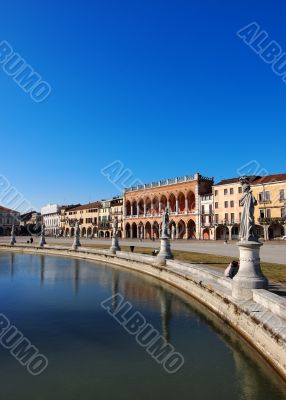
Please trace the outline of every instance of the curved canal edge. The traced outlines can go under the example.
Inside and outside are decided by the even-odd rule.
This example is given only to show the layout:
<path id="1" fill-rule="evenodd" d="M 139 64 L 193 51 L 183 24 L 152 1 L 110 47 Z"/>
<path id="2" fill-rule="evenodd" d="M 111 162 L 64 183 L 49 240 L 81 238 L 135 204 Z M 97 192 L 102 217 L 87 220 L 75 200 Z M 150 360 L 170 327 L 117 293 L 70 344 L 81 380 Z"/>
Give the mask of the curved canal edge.
<path id="1" fill-rule="evenodd" d="M 156 257 L 141 254 L 118 251 L 114 255 L 108 250 L 93 249 L 81 247 L 75 250 L 62 246 L 50 246 L 40 247 L 36 246 L 0 244 L 0 251 L 11 251 L 27 253 L 52 255 L 77 258 L 108 263 L 150 275 L 174 286 L 188 294 L 203 304 L 242 335 L 277 371 L 286 381 L 286 300 L 281 297 L 263 289 L 253 289 L 253 299 L 245 301 L 237 300 L 232 297 L 232 280 L 224 277 L 222 273 L 211 270 L 203 265 L 185 263 L 174 260 L 168 260 L 165 266 L 158 266 Z"/>

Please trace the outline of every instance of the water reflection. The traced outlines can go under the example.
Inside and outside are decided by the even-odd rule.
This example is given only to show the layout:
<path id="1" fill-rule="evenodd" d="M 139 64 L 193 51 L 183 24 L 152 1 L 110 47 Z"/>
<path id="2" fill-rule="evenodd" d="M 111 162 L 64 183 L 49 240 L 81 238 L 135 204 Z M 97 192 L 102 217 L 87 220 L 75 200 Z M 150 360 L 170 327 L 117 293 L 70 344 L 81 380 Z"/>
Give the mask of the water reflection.
<path id="1" fill-rule="evenodd" d="M 102 264 L 98 265 L 85 260 L 0 253 L 0 297 L 1 311 L 10 316 L 15 324 L 48 356 L 52 367 L 39 379 L 30 381 L 10 355 L 2 349 L 0 360 L 2 399 L 50 399 L 55 390 L 61 400 L 73 398 L 87 400 L 96 398 L 121 400 L 154 398 L 170 400 L 177 396 L 180 400 L 214 400 L 224 398 L 234 400 L 275 400 L 286 398 L 285 383 L 262 358 L 238 334 L 199 303 L 180 291 L 151 277 Z M 147 355 L 129 335 L 100 306 L 100 302 L 117 293 L 121 293 L 171 344 L 184 355 L 186 362 L 180 373 L 170 376 Z M 115 302 L 112 307 L 118 308 Z"/>

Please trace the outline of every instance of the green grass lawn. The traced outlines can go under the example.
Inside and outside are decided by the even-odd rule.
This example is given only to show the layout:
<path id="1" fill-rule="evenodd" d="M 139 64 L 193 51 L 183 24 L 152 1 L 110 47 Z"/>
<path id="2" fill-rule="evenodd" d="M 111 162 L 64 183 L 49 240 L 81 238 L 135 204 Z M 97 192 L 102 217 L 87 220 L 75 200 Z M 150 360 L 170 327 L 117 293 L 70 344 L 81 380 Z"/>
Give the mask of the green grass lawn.
<path id="1" fill-rule="evenodd" d="M 174 250 L 173 253 L 175 259 L 185 262 L 200 264 L 204 264 L 212 268 L 224 270 L 230 262 L 235 259 L 238 260 L 238 258 L 226 256 L 221 256 L 210 254 Z M 262 262 L 261 264 L 262 270 L 266 277 L 271 281 L 286 284 L 286 265 L 271 263 Z M 151 255 L 154 249 L 149 247 L 140 247 L 135 245 L 135 249 L 134 252 L 144 254 Z M 107 245 L 101 244 L 94 244 L 84 244 L 84 247 L 107 249 L 111 246 Z M 121 246 L 122 251 L 130 251 L 129 246 Z M 51 245 L 56 245 L 59 243 L 51 243 Z M 65 243 L 65 245 L 70 246 L 70 244 Z"/>

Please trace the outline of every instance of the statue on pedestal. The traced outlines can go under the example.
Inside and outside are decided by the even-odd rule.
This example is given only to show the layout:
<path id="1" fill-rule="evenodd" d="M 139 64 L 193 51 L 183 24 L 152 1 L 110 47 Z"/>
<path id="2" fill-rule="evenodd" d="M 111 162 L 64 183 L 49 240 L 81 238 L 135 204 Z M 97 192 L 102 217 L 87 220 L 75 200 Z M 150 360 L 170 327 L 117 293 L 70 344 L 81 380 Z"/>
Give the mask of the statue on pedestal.
<path id="1" fill-rule="evenodd" d="M 165 238 L 168 237 L 169 237 L 169 211 L 167 207 L 162 216 L 162 228 L 161 237 Z"/>
<path id="2" fill-rule="evenodd" d="M 250 241 L 258 241 L 258 237 L 256 232 L 254 218 L 254 209 L 257 204 L 256 200 L 252 193 L 249 180 L 247 177 L 240 177 L 240 181 L 242 185 L 243 196 L 240 200 L 239 205 L 243 207 L 241 217 L 239 237 L 241 242 Z"/>
<path id="3" fill-rule="evenodd" d="M 11 236 L 10 245 L 14 245 L 16 243 L 15 232 L 15 224 L 13 223 L 11 230 Z"/>
<path id="4" fill-rule="evenodd" d="M 113 228 L 113 237 L 117 237 L 118 235 L 118 217 L 116 216 L 114 217 Z"/>

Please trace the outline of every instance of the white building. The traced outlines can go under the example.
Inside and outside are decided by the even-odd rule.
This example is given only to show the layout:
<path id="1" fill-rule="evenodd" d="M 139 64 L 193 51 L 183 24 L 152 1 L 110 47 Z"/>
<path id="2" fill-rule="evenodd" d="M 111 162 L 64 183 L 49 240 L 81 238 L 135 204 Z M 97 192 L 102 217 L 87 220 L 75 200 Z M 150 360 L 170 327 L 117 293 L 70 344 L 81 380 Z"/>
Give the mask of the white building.
<path id="1" fill-rule="evenodd" d="M 60 234 L 61 226 L 61 206 L 60 206 L 56 204 L 49 204 L 44 207 L 41 208 L 41 211 L 42 221 L 45 225 L 45 231 L 46 235 L 58 235 Z"/>
<path id="2" fill-rule="evenodd" d="M 214 239 L 214 234 L 213 213 L 213 195 L 214 194 L 210 193 L 209 194 L 203 195 L 200 196 L 200 225 L 201 233 L 200 238 L 206 240 L 210 239 Z"/>

